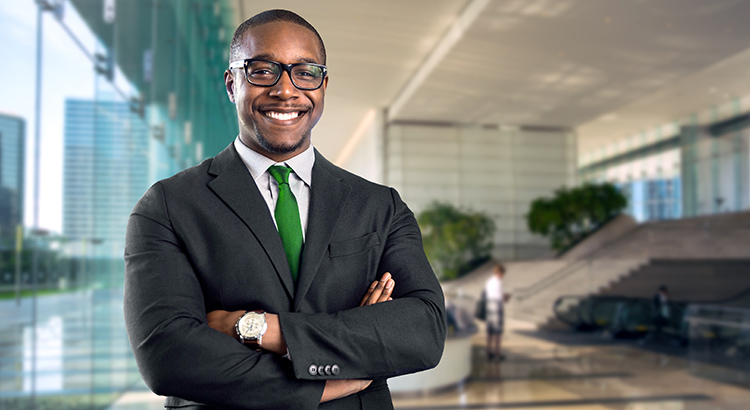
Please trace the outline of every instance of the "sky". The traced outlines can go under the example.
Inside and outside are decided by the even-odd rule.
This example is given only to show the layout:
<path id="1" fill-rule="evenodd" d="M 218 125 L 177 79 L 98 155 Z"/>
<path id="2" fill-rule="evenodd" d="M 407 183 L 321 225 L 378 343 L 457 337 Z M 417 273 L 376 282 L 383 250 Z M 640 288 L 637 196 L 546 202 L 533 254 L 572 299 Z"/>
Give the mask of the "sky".
<path id="1" fill-rule="evenodd" d="M 43 13 L 41 126 L 40 195 L 39 227 L 56 232 L 62 232 L 63 137 L 64 133 L 64 106 L 66 98 L 78 98 L 93 99 L 95 91 L 95 76 L 91 62 L 70 37 L 51 13 Z M 24 220 L 25 226 L 33 226 L 34 115 L 35 104 L 37 8 L 35 0 L 0 1 L 0 55 L 3 61 L 0 65 L 0 112 L 13 114 L 26 119 L 26 187 Z M 70 4 L 66 4 L 63 21 L 92 53 L 96 46 L 95 38 Z"/>

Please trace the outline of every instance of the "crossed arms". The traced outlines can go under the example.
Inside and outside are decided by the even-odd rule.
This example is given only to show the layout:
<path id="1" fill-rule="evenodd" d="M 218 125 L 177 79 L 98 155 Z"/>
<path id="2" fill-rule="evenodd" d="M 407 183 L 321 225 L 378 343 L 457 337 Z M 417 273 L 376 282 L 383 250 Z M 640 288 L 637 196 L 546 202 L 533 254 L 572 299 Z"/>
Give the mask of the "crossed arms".
<path id="1" fill-rule="evenodd" d="M 172 190 L 157 182 L 134 208 L 129 221 L 126 245 L 125 318 L 131 345 L 144 381 L 157 394 L 174 397 L 178 405 L 196 402 L 226 408 L 287 408 L 316 409 L 320 401 L 344 396 L 364 388 L 368 380 L 381 379 L 434 367 L 441 357 L 445 336 L 445 314 L 442 293 L 421 248 L 421 235 L 412 214 L 394 193 L 375 265 L 380 272 L 391 272 L 399 284 L 391 289 L 393 300 L 382 304 L 380 296 L 363 304 L 355 293 L 367 291 L 367 285 L 359 287 L 355 282 L 338 283 L 365 275 L 363 267 L 358 273 L 342 277 L 341 260 L 326 259 L 315 279 L 317 296 L 304 303 L 318 303 L 293 313 L 279 297 L 262 297 L 262 292 L 279 292 L 279 283 L 271 280 L 246 279 L 246 272 L 260 271 L 274 276 L 270 263 L 257 256 L 258 245 L 248 241 L 249 230 L 243 224 L 226 225 L 225 219 L 232 217 L 208 199 L 199 203 Z M 276 314 L 268 316 L 278 323 L 278 338 L 265 334 L 263 342 L 268 351 L 256 352 L 210 327 L 206 313 L 225 308 L 230 311 L 261 309 Z M 341 368 L 341 374 L 325 376 L 307 374 L 308 363 L 338 363 Z M 249 280 L 252 302 L 241 302 L 232 284 Z M 314 308 L 321 303 L 336 304 L 344 310 Z M 292 361 L 281 356 L 283 343 L 288 346 Z M 348 220 L 343 225 L 353 232 L 360 228 Z"/>
<path id="2" fill-rule="evenodd" d="M 371 384 L 372 380 L 352 379 L 328 379 L 320 400 L 321 403 L 345 397 L 363 390 Z M 288 349 L 280 327 L 278 315 L 270 313 L 266 313 L 268 328 L 259 346 L 264 350 L 281 355 L 285 355 Z M 239 339 L 235 325 L 239 319 L 245 312 L 244 310 L 229 312 L 222 310 L 218 310 L 207 313 L 207 322 L 210 327 L 223 333 L 235 339 Z M 368 289 L 360 302 L 359 307 L 371 305 L 392 300 L 391 296 L 395 283 L 390 274 L 386 272 L 379 281 L 374 281 Z"/>

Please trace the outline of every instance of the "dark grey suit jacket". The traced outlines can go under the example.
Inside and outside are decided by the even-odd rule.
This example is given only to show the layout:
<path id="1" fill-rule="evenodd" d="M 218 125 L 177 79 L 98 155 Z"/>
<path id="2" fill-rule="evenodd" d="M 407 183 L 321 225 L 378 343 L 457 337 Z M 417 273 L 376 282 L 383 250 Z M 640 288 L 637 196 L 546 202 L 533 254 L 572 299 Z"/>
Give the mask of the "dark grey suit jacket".
<path id="1" fill-rule="evenodd" d="M 420 232 L 413 215 L 394 190 L 366 181 L 331 164 L 316 151 L 307 230 L 297 287 L 292 281 L 283 247 L 267 206 L 232 143 L 217 156 L 152 186 L 134 208 L 129 220 L 126 243 L 125 318 L 131 345 L 144 381 L 155 393 L 167 396 L 166 407 L 207 407 L 247 409 L 392 409 L 386 378 L 435 367 L 442 354 L 445 337 L 445 314 L 442 290 L 423 252 Z M 206 325 L 206 313 L 218 309 L 230 311 L 262 309 L 277 314 L 293 361 L 271 353 L 254 351 Z M 360 393 L 319 405 L 325 379 L 374 379 L 370 387 Z M 391 272 L 396 284 L 393 301 L 364 307 L 356 307 L 371 282 L 386 272 Z M 325 374 L 335 364 L 339 374 Z"/>

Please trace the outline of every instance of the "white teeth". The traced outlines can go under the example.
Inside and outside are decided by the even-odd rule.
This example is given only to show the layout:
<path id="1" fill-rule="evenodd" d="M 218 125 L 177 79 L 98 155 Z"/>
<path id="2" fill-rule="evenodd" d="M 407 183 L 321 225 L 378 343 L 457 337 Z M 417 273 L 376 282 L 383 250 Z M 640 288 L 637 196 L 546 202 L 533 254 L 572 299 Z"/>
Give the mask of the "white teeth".
<path id="1" fill-rule="evenodd" d="M 290 120 L 298 117 L 300 113 L 298 112 L 297 112 L 282 113 L 278 112 L 269 111 L 265 113 L 265 115 L 271 118 L 279 120 Z"/>

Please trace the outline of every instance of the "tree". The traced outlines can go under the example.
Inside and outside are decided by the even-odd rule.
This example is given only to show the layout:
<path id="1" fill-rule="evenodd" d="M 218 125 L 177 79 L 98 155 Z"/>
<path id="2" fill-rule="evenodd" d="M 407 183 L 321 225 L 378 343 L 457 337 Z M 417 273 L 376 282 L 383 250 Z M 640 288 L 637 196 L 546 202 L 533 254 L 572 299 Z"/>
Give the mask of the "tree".
<path id="1" fill-rule="evenodd" d="M 627 205 L 627 198 L 611 183 L 592 184 L 588 183 L 579 187 L 568 189 L 563 187 L 557 190 L 553 198 L 539 198 L 533 201 L 529 212 L 526 216 L 528 228 L 532 233 L 536 233 L 548 237 L 553 249 L 562 252 L 583 239 L 620 213 Z"/>
<path id="2" fill-rule="evenodd" d="M 417 219 L 422 232 L 425 253 L 439 278 L 445 280 L 453 279 L 465 273 L 490 258 L 495 227 L 493 220 L 485 214 L 478 212 L 463 211 L 449 204 L 435 202 L 420 213 Z"/>

